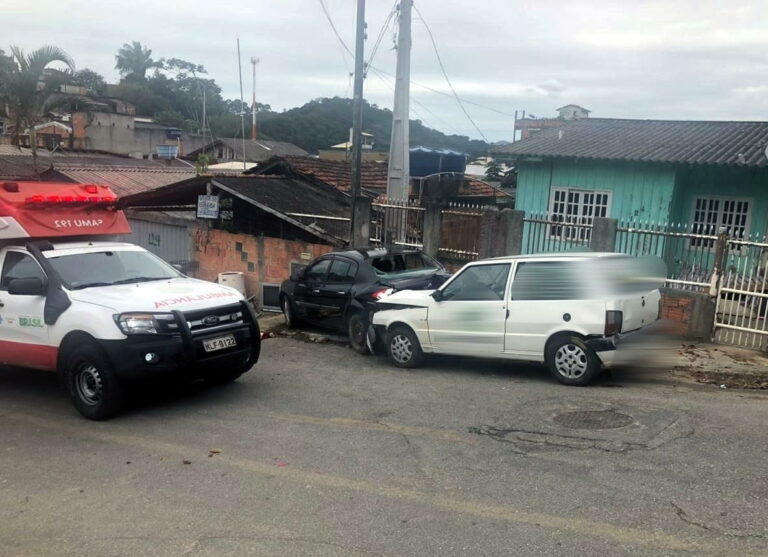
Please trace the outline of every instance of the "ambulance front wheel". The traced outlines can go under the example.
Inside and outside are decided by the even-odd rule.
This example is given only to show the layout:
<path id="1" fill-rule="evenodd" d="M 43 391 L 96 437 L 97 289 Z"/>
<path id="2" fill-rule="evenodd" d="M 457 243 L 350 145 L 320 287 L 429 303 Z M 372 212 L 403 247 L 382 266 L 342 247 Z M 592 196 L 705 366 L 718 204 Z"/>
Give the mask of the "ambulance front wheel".
<path id="1" fill-rule="evenodd" d="M 65 371 L 68 390 L 73 403 L 79 412 L 85 417 L 92 420 L 106 420 L 120 413 L 124 406 L 125 396 L 123 386 L 117 377 L 110 361 L 97 346 L 90 344 L 85 344 L 73 348 L 67 357 Z"/>

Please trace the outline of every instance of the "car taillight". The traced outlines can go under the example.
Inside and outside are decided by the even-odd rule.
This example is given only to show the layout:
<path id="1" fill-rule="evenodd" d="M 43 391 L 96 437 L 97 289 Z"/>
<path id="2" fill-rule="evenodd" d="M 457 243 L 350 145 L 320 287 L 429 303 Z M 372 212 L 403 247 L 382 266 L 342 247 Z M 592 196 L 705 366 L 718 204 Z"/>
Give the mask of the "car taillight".
<path id="1" fill-rule="evenodd" d="M 605 327 L 604 332 L 605 336 L 612 336 L 616 334 L 621 332 L 623 320 L 623 313 L 620 311 L 606 311 L 605 323 Z"/>
<path id="2" fill-rule="evenodd" d="M 379 300 L 385 296 L 391 293 L 393 290 L 392 288 L 385 288 L 383 289 L 377 290 L 373 292 L 370 294 L 371 298 L 375 300 Z"/>

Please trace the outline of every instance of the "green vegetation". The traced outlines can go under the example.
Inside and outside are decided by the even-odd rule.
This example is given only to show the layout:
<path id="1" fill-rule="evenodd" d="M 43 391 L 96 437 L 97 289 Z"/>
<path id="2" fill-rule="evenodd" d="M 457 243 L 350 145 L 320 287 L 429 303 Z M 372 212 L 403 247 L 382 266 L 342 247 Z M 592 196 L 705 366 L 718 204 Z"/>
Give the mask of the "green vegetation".
<path id="1" fill-rule="evenodd" d="M 56 84 L 46 73 L 46 81 L 58 86 L 62 77 L 72 84 L 83 86 L 92 94 L 119 98 L 135 105 L 137 114 L 154 118 L 158 123 L 196 133 L 203 132 L 203 101 L 205 97 L 207 132 L 216 137 L 241 137 L 241 112 L 247 113 L 246 129 L 250 130 L 250 105 L 223 98 L 221 89 L 203 66 L 178 58 L 154 59 L 151 50 L 137 41 L 122 45 L 115 57 L 116 67 L 122 76 L 120 83 L 108 85 L 100 74 L 87 68 L 74 73 L 74 62 L 70 66 L 70 73 L 57 73 Z M 260 138 L 291 142 L 313 153 L 348 140 L 352 117 L 352 100 L 335 97 L 315 99 L 300 107 L 274 113 L 269 105 L 257 104 Z M 447 135 L 424 126 L 420 120 L 412 120 L 410 125 L 411 145 L 450 149 L 476 156 L 487 153 L 488 146 L 485 142 L 458 135 Z M 366 103 L 364 109 L 364 130 L 374 135 L 376 150 L 388 151 L 391 131 L 392 111 Z M 19 66 L 0 52 L 0 96 L 9 104 L 4 74 L 16 74 Z M 38 97 L 50 91 L 47 85 L 45 90 L 31 95 Z"/>

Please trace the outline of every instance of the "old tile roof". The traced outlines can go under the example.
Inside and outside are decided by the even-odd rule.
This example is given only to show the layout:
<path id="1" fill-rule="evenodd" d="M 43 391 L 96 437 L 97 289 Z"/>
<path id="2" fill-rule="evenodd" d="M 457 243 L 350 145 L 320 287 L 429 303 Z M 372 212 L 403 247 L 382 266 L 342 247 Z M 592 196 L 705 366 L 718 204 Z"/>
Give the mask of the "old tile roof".
<path id="1" fill-rule="evenodd" d="M 458 195 L 462 197 L 508 197 L 509 194 L 496 187 L 481 180 L 468 176 L 459 188 Z"/>
<path id="2" fill-rule="evenodd" d="M 343 191 L 349 191 L 351 179 L 351 163 L 346 161 L 332 160 L 301 156 L 281 156 L 272 158 L 253 170 L 246 172 L 246 174 L 283 175 L 291 175 L 314 178 Z M 362 163 L 361 184 L 362 188 L 374 191 L 386 190 L 388 163 L 365 161 Z"/>
<path id="3" fill-rule="evenodd" d="M 531 138 L 498 148 L 496 152 L 519 156 L 560 157 L 670 163 L 736 165 L 759 167 L 768 166 L 768 160 L 764 152 L 768 143 L 768 122 L 706 121 L 636 120 L 622 119 L 590 118 L 567 122 L 560 128 L 543 130 Z"/>
<path id="4" fill-rule="evenodd" d="M 264 161 L 274 156 L 288 155 L 301 156 L 307 156 L 309 153 L 294 144 L 287 142 L 264 140 L 259 139 L 253 140 L 248 139 L 243 143 L 242 139 L 232 138 L 218 138 L 213 142 L 199 149 L 190 152 L 185 158 L 195 159 L 200 152 L 209 152 L 222 144 L 232 149 L 235 153 L 235 159 L 241 159 L 244 151 L 246 160 L 259 162 Z"/>

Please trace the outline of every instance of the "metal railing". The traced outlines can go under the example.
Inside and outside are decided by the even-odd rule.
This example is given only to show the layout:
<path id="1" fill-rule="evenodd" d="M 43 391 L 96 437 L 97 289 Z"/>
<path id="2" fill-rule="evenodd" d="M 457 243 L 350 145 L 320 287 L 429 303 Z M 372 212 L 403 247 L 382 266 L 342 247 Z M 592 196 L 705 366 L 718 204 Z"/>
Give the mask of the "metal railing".
<path id="1" fill-rule="evenodd" d="M 438 254 L 447 259 L 462 261 L 469 261 L 476 260 L 479 256 L 478 246 L 479 242 L 482 218 L 484 207 L 479 205 L 460 203 L 451 203 L 441 210 L 442 222 Z"/>
<path id="2" fill-rule="evenodd" d="M 522 254 L 547 253 L 574 251 L 589 251 L 592 229 L 591 218 L 584 217 L 570 218 L 559 216 L 552 216 L 547 213 L 533 213 L 523 218 Z"/>
<path id="3" fill-rule="evenodd" d="M 691 226 L 685 223 L 662 223 L 646 221 L 622 221 L 618 223 L 615 247 L 615 251 L 635 256 L 654 255 L 663 258 L 667 267 L 667 284 L 672 287 L 690 290 L 704 290 L 709 288 L 715 263 L 716 244 L 718 240 L 716 227 Z"/>
<path id="4" fill-rule="evenodd" d="M 414 202 L 386 199 L 380 199 L 372 204 L 372 219 L 370 231 L 370 242 L 375 245 L 384 245 L 390 242 L 395 245 L 419 248 L 423 247 L 424 208 Z"/>
<path id="5" fill-rule="evenodd" d="M 764 236 L 753 236 L 746 239 L 728 238 L 723 274 L 720 278 L 716 298 L 714 341 L 749 348 L 757 348 L 765 351 L 768 346 L 768 239 Z"/>

